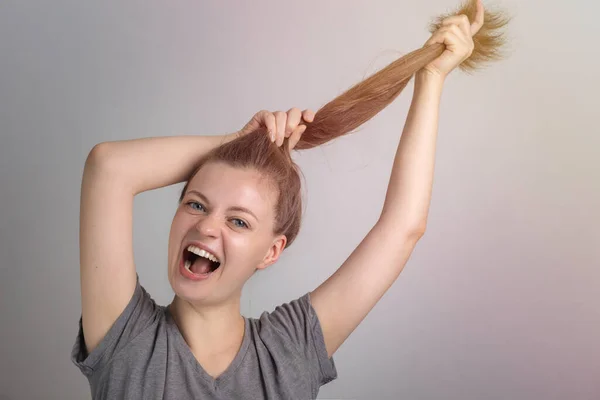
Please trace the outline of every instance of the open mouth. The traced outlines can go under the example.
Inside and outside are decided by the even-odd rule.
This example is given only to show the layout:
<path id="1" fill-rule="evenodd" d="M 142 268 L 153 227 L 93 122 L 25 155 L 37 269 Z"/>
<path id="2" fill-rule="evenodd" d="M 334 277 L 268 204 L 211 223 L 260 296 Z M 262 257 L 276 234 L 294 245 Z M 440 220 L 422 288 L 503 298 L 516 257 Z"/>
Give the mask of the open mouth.
<path id="1" fill-rule="evenodd" d="M 213 272 L 220 267 L 221 264 L 218 258 L 213 254 L 197 247 L 193 245 L 189 245 L 183 252 L 183 261 L 185 269 L 189 272 L 196 275 L 207 275 Z"/>

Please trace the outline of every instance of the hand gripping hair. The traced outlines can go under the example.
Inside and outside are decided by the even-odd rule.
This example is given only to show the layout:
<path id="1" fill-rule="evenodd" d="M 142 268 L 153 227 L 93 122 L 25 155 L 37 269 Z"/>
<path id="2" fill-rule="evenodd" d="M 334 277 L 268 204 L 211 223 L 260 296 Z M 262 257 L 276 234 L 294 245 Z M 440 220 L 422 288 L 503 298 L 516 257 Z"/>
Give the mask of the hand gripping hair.
<path id="1" fill-rule="evenodd" d="M 435 43 L 408 53 L 366 79 L 358 83 L 320 108 L 311 123 L 303 122 L 307 127 L 295 147 L 296 150 L 309 149 L 323 144 L 343 135 L 350 133 L 371 119 L 392 102 L 403 90 L 415 73 L 441 55 L 445 49 L 445 44 Z M 202 159 L 188 180 L 188 182 L 205 163 L 213 161 L 223 162 L 235 167 L 254 168 L 269 177 L 278 193 L 274 234 L 285 234 L 287 238 L 286 248 L 291 244 L 299 231 L 302 211 L 300 171 L 292 159 L 286 143 L 279 147 L 270 140 L 265 127 L 261 127 L 255 132 L 244 135 L 215 149 Z M 502 30 L 511 19 L 504 11 L 485 11 L 483 24 L 477 33 L 473 36 L 474 48 L 470 56 L 459 65 L 460 69 L 468 73 L 472 73 L 489 63 L 504 58 L 502 49 L 506 42 L 505 34 Z M 474 21 L 477 8 L 477 0 L 467 0 L 457 11 L 437 17 L 429 26 L 432 33 L 440 27 L 442 20 L 452 15 L 466 15 L 470 22 Z M 187 189 L 187 183 L 180 195 L 180 202 Z"/>

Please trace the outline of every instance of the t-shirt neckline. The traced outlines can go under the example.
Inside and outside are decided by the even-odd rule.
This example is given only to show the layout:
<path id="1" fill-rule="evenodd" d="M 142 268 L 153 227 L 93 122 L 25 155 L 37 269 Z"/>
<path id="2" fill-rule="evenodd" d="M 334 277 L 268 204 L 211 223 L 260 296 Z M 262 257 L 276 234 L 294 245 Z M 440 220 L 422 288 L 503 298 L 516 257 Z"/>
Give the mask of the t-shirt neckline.
<path id="1" fill-rule="evenodd" d="M 248 318 L 243 316 L 244 320 L 244 334 L 241 346 L 234 358 L 226 369 L 219 375 L 215 378 L 210 375 L 202 366 L 198 361 L 184 338 L 167 307 L 165 307 L 165 314 L 168 322 L 167 326 L 172 330 L 175 339 L 183 357 L 193 366 L 201 377 L 213 387 L 223 386 L 233 376 L 240 365 L 249 347 L 250 335 L 250 328 Z"/>

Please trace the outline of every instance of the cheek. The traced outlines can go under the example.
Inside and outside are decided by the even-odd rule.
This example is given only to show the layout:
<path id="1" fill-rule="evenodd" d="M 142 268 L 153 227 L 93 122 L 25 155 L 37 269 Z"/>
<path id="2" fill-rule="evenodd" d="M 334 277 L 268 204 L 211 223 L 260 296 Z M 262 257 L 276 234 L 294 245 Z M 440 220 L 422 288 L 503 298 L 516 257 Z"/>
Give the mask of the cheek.
<path id="1" fill-rule="evenodd" d="M 189 214 L 184 212 L 180 208 L 176 213 L 173 219 L 171 226 L 171 235 L 175 237 L 179 237 L 181 239 L 185 236 L 190 229 L 194 226 L 195 222 L 195 218 Z"/>
<path id="2" fill-rule="evenodd" d="M 250 233 L 243 235 L 224 235 L 224 244 L 230 256 L 230 260 L 235 261 L 236 264 L 254 266 L 262 261 L 268 249 L 269 242 L 256 233 Z"/>
<path id="3" fill-rule="evenodd" d="M 189 220 L 185 218 L 185 216 L 178 213 L 174 218 L 171 225 L 169 236 L 169 257 L 172 258 L 175 252 L 177 252 L 181 243 L 187 234 L 188 231 L 192 225 Z"/>

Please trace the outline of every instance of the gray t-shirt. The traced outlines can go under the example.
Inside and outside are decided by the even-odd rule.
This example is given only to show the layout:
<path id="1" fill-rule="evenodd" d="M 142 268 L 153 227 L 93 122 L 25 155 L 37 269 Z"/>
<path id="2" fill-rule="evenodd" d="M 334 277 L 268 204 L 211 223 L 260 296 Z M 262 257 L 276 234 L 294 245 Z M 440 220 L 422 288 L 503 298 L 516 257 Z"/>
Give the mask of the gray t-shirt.
<path id="1" fill-rule="evenodd" d="M 197 361 L 180 332 L 167 307 L 157 305 L 139 282 L 138 276 L 134 293 L 129 303 L 99 344 L 90 354 L 86 353 L 80 317 L 78 335 L 70 357 L 88 379 L 94 399 L 178 399 L 252 399 L 315 399 L 321 386 L 337 378 L 337 372 L 333 358 L 328 358 L 320 323 L 310 301 L 310 291 L 294 301 L 277 306 L 273 312 L 263 312 L 259 318 L 245 318 L 245 334 L 239 351 L 227 369 L 215 379 L 206 372 Z"/>

